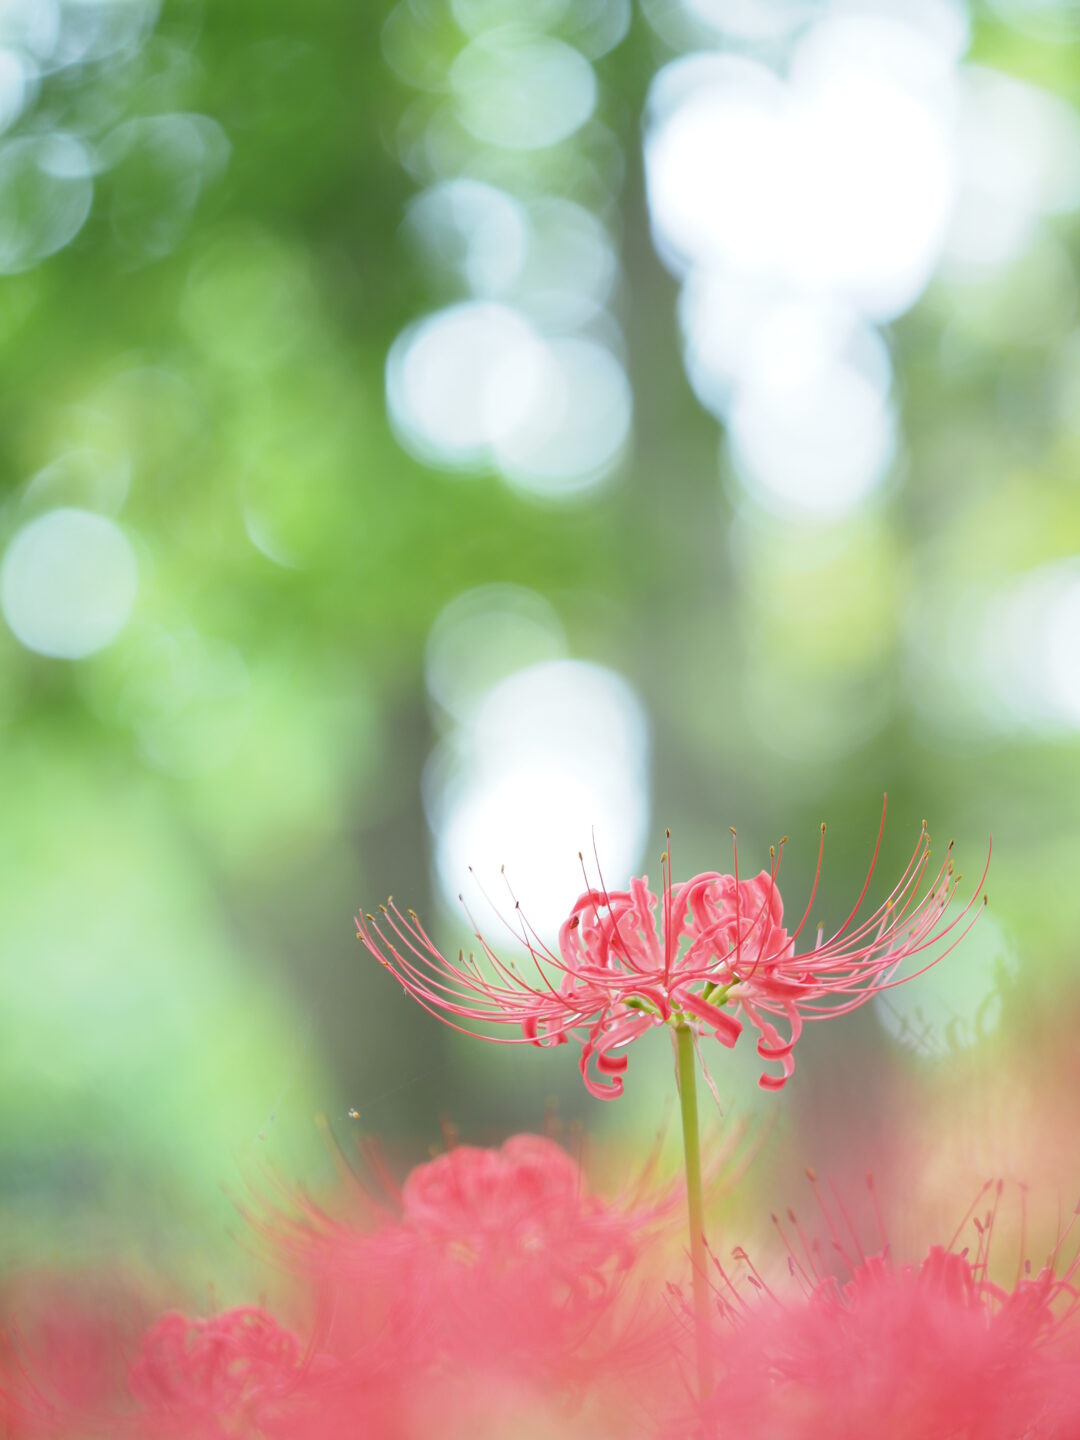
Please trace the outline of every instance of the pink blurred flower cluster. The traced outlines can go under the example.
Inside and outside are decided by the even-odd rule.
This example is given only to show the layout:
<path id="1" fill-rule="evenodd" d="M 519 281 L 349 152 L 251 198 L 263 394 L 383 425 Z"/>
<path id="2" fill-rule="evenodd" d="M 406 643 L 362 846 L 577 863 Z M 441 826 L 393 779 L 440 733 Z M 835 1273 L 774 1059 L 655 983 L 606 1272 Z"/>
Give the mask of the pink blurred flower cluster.
<path id="1" fill-rule="evenodd" d="M 709 1335 L 716 1385 L 701 1399 L 690 1377 L 694 1322 L 679 1282 L 665 1283 L 665 1269 L 680 1258 L 664 1246 L 672 1197 L 651 1183 L 632 1196 L 604 1200 L 588 1187 L 580 1164 L 551 1140 L 523 1134 L 494 1150 L 460 1146 L 413 1170 L 393 1199 L 355 1182 L 325 1208 L 299 1196 L 262 1206 L 252 1217 L 276 1262 L 295 1278 L 295 1298 L 281 1316 L 250 1306 L 199 1319 L 175 1311 L 148 1320 L 134 1295 L 42 1281 L 5 1293 L 0 1363 L 0 1434 L 7 1440 L 359 1440 L 475 1440 L 634 1437 L 764 1440 L 958 1440 L 1074 1440 L 1080 1433 L 1080 1327 L 1073 1323 L 1077 1302 L 1064 1234 L 1040 1269 L 1018 1266 L 1011 1280 L 995 1278 L 989 1257 L 996 1207 L 972 1221 L 975 1246 L 936 1245 L 919 1262 L 900 1263 L 885 1246 L 870 1256 L 843 1243 L 791 1245 L 786 1283 L 767 1283 L 745 1252 L 712 1263 Z"/>

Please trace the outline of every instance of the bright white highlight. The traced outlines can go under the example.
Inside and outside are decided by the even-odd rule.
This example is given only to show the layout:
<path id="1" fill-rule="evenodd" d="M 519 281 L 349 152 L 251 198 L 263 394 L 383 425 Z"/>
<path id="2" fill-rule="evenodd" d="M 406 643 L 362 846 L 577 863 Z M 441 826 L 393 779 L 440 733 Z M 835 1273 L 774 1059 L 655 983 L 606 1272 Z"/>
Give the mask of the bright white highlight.
<path id="1" fill-rule="evenodd" d="M 477 302 L 460 304 L 430 316 L 408 328 L 395 342 L 387 360 L 387 401 L 391 419 L 402 443 L 422 460 L 450 468 L 475 469 L 490 466 L 492 442 L 503 428 L 513 424 L 518 408 L 528 405 L 528 397 L 507 395 L 503 384 L 503 402 L 512 406 L 510 413 L 495 414 L 490 394 L 511 355 L 517 356 L 519 365 L 541 345 L 529 323 L 513 309 L 492 303 Z"/>
<path id="2" fill-rule="evenodd" d="M 592 115 L 596 101 L 596 79 L 588 60 L 578 51 L 560 41 L 507 27 L 473 40 L 450 67 L 450 85 L 457 99 L 460 122 L 475 138 L 493 146 L 514 150 L 544 149 L 572 136 Z"/>
<path id="3" fill-rule="evenodd" d="M 479 298 L 493 298 L 504 295 L 515 286 L 525 263 L 529 242 L 529 226 L 524 206 L 511 195 L 484 182 L 465 178 L 439 182 L 410 201 L 405 227 L 421 249 L 427 262 L 459 279 L 471 294 Z"/>
<path id="4" fill-rule="evenodd" d="M 61 35 L 61 15 L 58 0 L 3 0 L 0 4 L 0 43 L 18 48 L 38 59 L 49 59 L 55 51 Z"/>
<path id="5" fill-rule="evenodd" d="M 15 637 L 28 649 L 54 658 L 79 659 L 101 650 L 118 636 L 129 620 L 135 602 L 138 579 L 134 551 L 119 525 L 99 515 L 73 508 L 59 508 L 29 522 L 13 537 L 0 566 L 0 607 Z"/>
<path id="6" fill-rule="evenodd" d="M 784 77 L 758 59 L 707 51 L 671 62 L 655 77 L 648 101 L 644 159 L 653 233 L 660 255 L 683 282 L 680 312 L 686 369 L 699 400 L 727 427 L 727 446 L 737 475 L 755 501 L 782 514 L 833 522 L 855 511 L 881 483 L 898 453 L 898 427 L 888 350 L 874 327 L 904 314 L 922 295 L 945 255 L 965 155 L 955 139 L 959 64 L 970 38 L 967 14 L 954 0 L 878 0 L 874 3 L 740 5 L 737 0 L 681 0 L 682 20 L 746 39 L 775 37 L 812 21 L 794 40 Z"/>
<path id="7" fill-rule="evenodd" d="M 639 867 L 648 832 L 648 731 L 643 706 L 633 690 L 614 672 L 586 662 L 562 660 L 530 666 L 497 683 L 475 710 L 456 747 L 437 751 L 425 777 L 426 806 L 435 841 L 435 868 L 447 902 L 454 904 L 461 891 L 483 911 L 468 875 L 468 865 L 501 906 L 507 900 L 499 872 L 503 864 L 530 922 L 550 941 L 584 885 L 577 852 L 592 856 L 593 836 L 608 885 L 621 885 Z"/>
<path id="8" fill-rule="evenodd" d="M 971 66 L 963 72 L 956 133 L 962 182 L 949 234 L 948 255 L 954 267 L 982 272 L 1015 261 L 1031 243 L 1041 216 L 1072 212 L 1080 203 L 1080 119 L 1074 109 L 1055 96 L 989 69 Z"/>
<path id="9" fill-rule="evenodd" d="M 728 437 L 737 471 L 746 484 L 766 506 L 823 520 L 836 519 L 853 510 L 881 480 L 896 454 L 896 421 L 888 397 L 892 371 L 885 345 L 875 331 L 814 307 L 780 307 L 761 324 L 751 345 L 730 412 Z"/>
<path id="10" fill-rule="evenodd" d="M 497 468 L 513 487 L 540 497 L 557 498 L 577 494 L 603 481 L 622 460 L 631 434 L 632 395 L 621 364 L 597 341 L 573 338 L 546 341 L 518 311 L 491 302 L 469 302 L 437 313 L 407 329 L 392 346 L 387 365 L 387 401 L 391 419 L 402 443 L 422 460 L 451 469 Z"/>
<path id="11" fill-rule="evenodd" d="M 777 230 L 787 203 L 783 190 L 788 101 L 785 85 L 766 67 L 746 60 L 717 56 L 695 56 L 670 63 L 654 80 L 649 103 L 649 123 L 645 146 L 645 167 L 654 234 L 663 257 L 679 273 L 693 263 L 723 263 L 748 270 L 776 268 L 781 264 L 782 247 L 791 241 Z"/>
<path id="12" fill-rule="evenodd" d="M 793 243 L 789 261 L 793 280 L 850 297 L 867 316 L 885 321 L 905 312 L 919 298 L 937 267 L 951 209 L 953 178 L 949 106 L 953 56 L 941 53 L 933 37 L 902 21 L 868 16 L 839 16 L 816 27 L 800 45 L 790 70 L 794 97 L 790 142 Z"/>
<path id="13" fill-rule="evenodd" d="M 670 64 L 654 81 L 645 155 L 650 204 L 658 246 L 673 268 L 681 272 L 696 264 L 724 265 L 766 279 L 779 287 L 820 290 L 847 297 L 871 318 L 888 319 L 906 310 L 922 292 L 936 265 L 950 212 L 952 176 L 946 98 L 931 81 L 943 69 L 930 42 L 909 26 L 887 19 L 844 17 L 821 23 L 798 45 L 787 83 L 761 64 L 731 57 L 697 56 Z"/>
<path id="14" fill-rule="evenodd" d="M 495 375 L 489 395 L 494 415 L 517 415 L 517 422 L 503 427 L 494 447 L 497 464 L 511 486 L 539 497 L 564 498 L 594 488 L 618 466 L 628 448 L 632 415 L 632 393 L 623 368 L 605 347 L 592 340 L 570 338 L 553 341 L 541 348 L 530 343 L 509 355 L 506 367 Z"/>
<path id="15" fill-rule="evenodd" d="M 700 402 L 719 419 L 725 419 L 736 388 L 747 371 L 757 338 L 780 302 L 774 289 L 769 284 L 743 276 L 735 270 L 717 267 L 695 270 L 688 276 L 680 295 L 679 312 L 684 343 L 684 360 L 690 382 Z"/>

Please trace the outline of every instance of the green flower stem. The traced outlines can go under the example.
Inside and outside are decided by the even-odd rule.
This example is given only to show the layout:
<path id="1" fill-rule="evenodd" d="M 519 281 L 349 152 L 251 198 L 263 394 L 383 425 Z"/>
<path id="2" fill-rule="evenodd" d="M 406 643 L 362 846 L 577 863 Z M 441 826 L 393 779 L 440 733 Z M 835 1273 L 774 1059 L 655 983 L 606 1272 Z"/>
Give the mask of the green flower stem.
<path id="1" fill-rule="evenodd" d="M 705 1236 L 695 1057 L 692 1031 L 687 1024 L 675 1026 L 677 1058 L 687 1191 L 696 1332 L 698 1373 L 700 1398 L 705 1400 L 711 1394 L 713 1382 L 709 1335 L 709 1290 Z"/>

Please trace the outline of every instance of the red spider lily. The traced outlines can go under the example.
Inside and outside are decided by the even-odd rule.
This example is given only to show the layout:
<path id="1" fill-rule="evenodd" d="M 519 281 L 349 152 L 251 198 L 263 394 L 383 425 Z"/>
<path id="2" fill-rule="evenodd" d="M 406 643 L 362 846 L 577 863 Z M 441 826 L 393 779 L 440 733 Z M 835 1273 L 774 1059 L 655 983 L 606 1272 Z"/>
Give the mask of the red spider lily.
<path id="1" fill-rule="evenodd" d="M 799 1228 L 798 1243 L 789 1245 L 790 1268 L 806 1289 L 801 1299 L 784 1298 L 766 1286 L 751 1265 L 749 1279 L 757 1297 L 749 1305 L 721 1266 L 717 1301 L 724 1318 L 713 1337 L 726 1369 L 720 1388 L 700 1414 L 705 1436 L 771 1437 L 782 1434 L 786 1440 L 861 1440 L 870 1434 L 883 1440 L 975 1440 L 1069 1440 L 1080 1433 L 1080 1328 L 1075 1324 L 1077 1262 L 1060 1263 L 1063 1236 L 1037 1276 L 1023 1263 L 1010 1284 L 996 1283 L 990 1276 L 990 1244 L 997 1201 L 990 1213 L 974 1222 L 979 1236 L 974 1252 L 935 1244 L 920 1264 L 895 1264 L 889 1250 L 851 1260 L 846 1284 L 822 1272 L 819 1252 Z M 735 1251 L 737 1259 L 750 1266 L 744 1251 Z M 844 1249 L 833 1228 L 834 1248 Z"/>
<path id="2" fill-rule="evenodd" d="M 176 1311 L 163 1315 L 147 1333 L 129 1375 L 130 1390 L 138 1405 L 134 1430 L 149 1440 L 223 1440 L 233 1436 L 312 1433 L 300 1428 L 305 1406 L 304 1384 L 311 1375 L 298 1340 L 261 1307 L 239 1307 L 208 1318 L 192 1318 Z"/>
<path id="3" fill-rule="evenodd" d="M 624 1281 L 641 1253 L 645 1231 L 676 1206 L 675 1189 L 649 1202 L 605 1202 L 586 1188 L 580 1165 L 550 1139 L 520 1134 L 495 1151 L 460 1145 L 409 1173 L 392 1215 L 363 1193 L 344 1221 L 304 1198 L 255 1222 L 276 1256 L 314 1286 L 322 1312 L 332 1316 L 324 1346 L 353 1374 L 379 1383 L 390 1357 L 415 1377 L 431 1367 L 493 1365 L 503 1377 L 532 1377 L 550 1370 L 564 1380 L 622 1362 L 635 1345 L 639 1318 Z"/>
<path id="4" fill-rule="evenodd" d="M 238 1307 L 209 1318 L 193 1318 L 175 1311 L 163 1315 L 147 1334 L 129 1376 L 130 1402 L 118 1415 L 117 1432 L 141 1440 L 354 1440 L 359 1434 L 385 1440 L 412 1440 L 411 1433 L 400 1425 L 401 1397 L 419 1377 L 403 1373 L 384 1349 L 379 1367 L 345 1363 L 327 1348 L 328 1332 L 320 1317 L 302 1346 L 296 1334 L 261 1307 Z"/>
<path id="5" fill-rule="evenodd" d="M 486 965 L 472 954 L 450 961 L 434 945 L 413 910 L 404 915 L 391 900 L 376 917 L 357 917 L 358 937 L 426 1010 L 457 1030 L 503 1043 L 562 1044 L 573 1038 L 582 1044 L 580 1069 L 588 1090 L 601 1099 L 621 1095 L 627 1046 L 655 1025 L 686 1026 L 733 1048 L 747 1020 L 759 1032 L 758 1054 L 781 1069 L 761 1076 L 762 1087 L 780 1090 L 794 1071 L 793 1051 L 805 1021 L 841 1016 L 904 979 L 896 973 L 905 962 L 923 957 L 920 972 L 950 952 L 974 922 L 985 873 L 962 911 L 946 918 L 957 889 L 949 846 L 939 869 L 930 871 L 930 839 L 924 823 L 910 861 L 889 896 L 871 913 L 859 918 L 879 854 L 885 819 L 885 805 L 867 878 L 846 921 L 826 939 L 820 929 L 812 948 L 796 953 L 816 896 L 824 843 L 824 823 L 813 887 L 802 917 L 792 933 L 785 929 L 777 875 L 784 844 L 770 850 L 771 867 L 750 880 L 739 880 L 737 844 L 732 875 L 706 872 L 676 886 L 672 879 L 670 851 L 663 856 L 662 900 L 650 892 L 646 878 L 634 878 L 626 892 L 591 886 L 578 900 L 560 931 L 557 954 L 523 921 L 510 931 L 532 958 L 529 976 L 498 956 L 477 929 L 476 934 Z M 521 1027 L 519 1036 L 489 1035 L 472 1029 L 477 1024 Z M 784 1022 L 785 1035 L 769 1016 Z"/>

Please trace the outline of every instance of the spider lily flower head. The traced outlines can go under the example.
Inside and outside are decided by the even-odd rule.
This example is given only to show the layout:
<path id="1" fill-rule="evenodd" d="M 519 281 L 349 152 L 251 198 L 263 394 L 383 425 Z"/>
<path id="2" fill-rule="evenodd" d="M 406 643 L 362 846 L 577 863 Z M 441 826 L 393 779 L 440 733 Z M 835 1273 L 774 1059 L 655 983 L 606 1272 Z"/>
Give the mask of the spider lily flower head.
<path id="1" fill-rule="evenodd" d="M 234 1435 L 297 1434 L 298 1416 L 310 1414 L 310 1399 L 302 1390 L 309 1373 L 299 1341 L 267 1311 L 259 1307 L 238 1307 L 209 1318 L 193 1318 L 176 1311 L 163 1314 L 147 1332 L 129 1374 L 129 1387 L 137 1405 L 134 1432 L 148 1440 L 226 1440 Z"/>
<path id="2" fill-rule="evenodd" d="M 802 939 L 816 896 L 824 846 L 823 824 L 813 887 L 802 916 L 789 932 L 777 875 L 786 839 L 770 850 L 770 868 L 749 879 L 740 878 L 734 830 L 732 873 L 706 872 L 678 885 L 673 881 L 670 846 L 662 858 L 661 896 L 653 894 L 645 877 L 632 879 L 626 891 L 589 884 L 560 929 L 557 950 L 549 948 L 523 918 L 514 898 L 514 921 L 504 921 L 516 944 L 530 956 L 529 968 L 501 958 L 473 924 L 480 953 L 449 960 L 435 946 L 413 910 L 403 914 L 393 902 L 356 920 L 359 939 L 426 1010 L 457 1030 L 502 1043 L 563 1044 L 573 1040 L 581 1044 L 580 1068 L 587 1089 L 600 1099 L 621 1095 L 629 1044 L 655 1026 L 687 1027 L 732 1048 L 748 1022 L 758 1034 L 757 1054 L 771 1066 L 758 1082 L 766 1089 L 781 1090 L 794 1071 L 793 1053 L 805 1021 L 841 1016 L 911 976 L 898 974 L 905 962 L 916 960 L 918 974 L 957 945 L 977 917 L 986 868 L 966 905 L 949 915 L 960 878 L 954 874 L 951 842 L 940 865 L 932 870 L 930 838 L 924 822 L 909 863 L 885 900 L 868 914 L 861 914 L 877 862 L 885 823 L 885 804 L 866 880 L 847 919 L 828 937 L 821 928 L 808 947 Z M 516 1035 L 487 1033 L 476 1026 L 518 1030 Z"/>
<path id="3" fill-rule="evenodd" d="M 578 1160 L 546 1136 L 517 1135 L 495 1149 L 458 1145 L 412 1170 L 398 1187 L 376 1149 L 365 1145 L 363 1169 L 344 1168 L 344 1186 L 322 1201 L 280 1186 L 261 1207 L 249 1212 L 271 1259 L 297 1279 L 318 1319 L 313 1344 L 326 1370 L 312 1401 L 319 1440 L 350 1440 L 360 1432 L 388 1440 L 412 1440 L 435 1433 L 470 1440 L 484 1436 L 598 1434 L 632 1430 L 651 1382 L 672 1360 L 670 1310 L 653 1290 L 652 1246 L 668 1217 L 678 1213 L 681 1189 L 654 1184 L 653 1160 L 629 1189 L 609 1200 L 591 1189 Z"/>
<path id="4" fill-rule="evenodd" d="M 519 1134 L 497 1150 L 459 1145 L 410 1172 L 392 1209 L 367 1200 L 346 1204 L 352 1218 L 342 1219 L 303 1196 L 257 1223 L 277 1258 L 308 1281 L 335 1325 L 331 1345 L 345 1355 L 353 1372 L 383 1373 L 389 1352 L 415 1375 L 448 1362 L 475 1367 L 480 1356 L 496 1357 L 507 1373 L 584 1372 L 588 1365 L 616 1365 L 638 1343 L 640 1314 L 625 1293 L 627 1280 L 644 1247 L 644 1239 L 675 1206 L 679 1193 L 637 1194 L 609 1202 L 589 1191 L 580 1164 L 551 1139 Z"/>
<path id="5" fill-rule="evenodd" d="M 461 1293 L 476 1285 L 480 1295 L 489 1284 L 498 1292 L 506 1280 L 509 1307 L 531 1287 L 530 1307 L 548 1300 L 560 1307 L 568 1301 L 591 1307 L 595 1300 L 602 1305 L 635 1260 L 643 1233 L 666 1208 L 672 1209 L 675 1192 L 653 1203 L 607 1202 L 589 1190 L 580 1163 L 551 1139 L 522 1133 L 494 1150 L 460 1144 L 410 1172 L 401 1190 L 401 1221 L 378 1232 L 378 1251 L 389 1260 L 396 1276 L 412 1266 L 428 1275 L 445 1269 L 451 1289 Z M 482 1295 L 485 1306 L 492 1296 Z"/>
<path id="6" fill-rule="evenodd" d="M 978 1199 L 949 1245 L 932 1245 L 920 1263 L 896 1263 L 887 1243 L 877 1254 L 847 1253 L 858 1237 L 843 1240 L 827 1212 L 833 1250 L 841 1254 L 848 1278 L 842 1281 L 827 1271 L 819 1244 L 810 1241 L 790 1211 L 794 1240 L 777 1223 L 788 1249 L 790 1274 L 801 1283 L 802 1294 L 792 1298 L 766 1286 L 742 1250 L 735 1251 L 736 1263 L 747 1267 L 750 1290 L 741 1293 L 732 1276 L 718 1263 L 716 1347 L 723 1355 L 724 1378 L 702 1414 L 704 1434 L 731 1434 L 813 1440 L 824 1434 L 846 1440 L 872 1435 L 888 1440 L 952 1440 L 959 1435 L 1001 1440 L 1024 1436 L 1056 1440 L 1080 1434 L 1080 1327 L 1077 1322 L 1076 1261 L 1061 1261 L 1067 1230 L 1037 1274 L 1023 1257 L 1009 1280 L 994 1280 L 991 1271 L 991 1243 L 1002 1186 L 988 1181 L 979 1198 L 994 1188 L 992 1208 L 972 1221 L 978 1237 L 973 1247 L 956 1249 L 957 1239 L 979 1203 Z"/>
<path id="7" fill-rule="evenodd" d="M 551 1139 L 525 1133 L 511 1138 L 499 1150 L 459 1145 L 409 1173 L 402 1190 L 402 1224 L 421 1244 L 445 1242 L 474 1253 L 511 1250 L 510 1263 L 530 1263 L 533 1257 L 579 1245 L 582 1253 L 572 1259 L 570 1269 L 578 1275 L 582 1259 L 588 1269 L 626 1247 L 633 1225 L 632 1218 L 587 1192 L 580 1165 Z"/>
<path id="8" fill-rule="evenodd" d="M 529 1263 L 536 1254 L 546 1254 L 545 1265 L 559 1267 L 569 1250 L 576 1250 L 565 1268 L 574 1277 L 624 1251 L 639 1231 L 672 1210 L 677 1192 L 650 1194 L 654 1156 L 631 1193 L 608 1203 L 589 1189 L 580 1163 L 551 1138 L 520 1133 L 496 1149 L 457 1144 L 410 1171 L 399 1188 L 377 1148 L 367 1143 L 361 1149 L 374 1180 L 355 1171 L 339 1153 L 339 1173 L 346 1187 L 332 1199 L 332 1212 L 304 1194 L 278 1186 L 281 1198 L 247 1215 L 278 1256 L 307 1268 L 321 1256 L 336 1268 L 356 1250 L 377 1252 L 395 1274 L 412 1251 L 428 1266 L 441 1254 L 449 1263 L 469 1265 L 488 1255 L 510 1269 Z"/>

